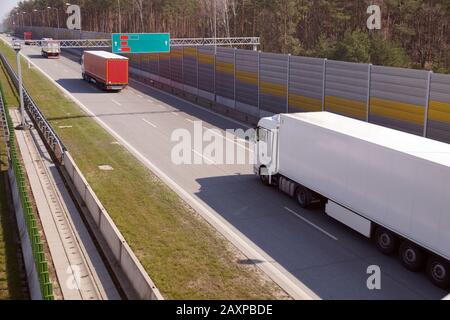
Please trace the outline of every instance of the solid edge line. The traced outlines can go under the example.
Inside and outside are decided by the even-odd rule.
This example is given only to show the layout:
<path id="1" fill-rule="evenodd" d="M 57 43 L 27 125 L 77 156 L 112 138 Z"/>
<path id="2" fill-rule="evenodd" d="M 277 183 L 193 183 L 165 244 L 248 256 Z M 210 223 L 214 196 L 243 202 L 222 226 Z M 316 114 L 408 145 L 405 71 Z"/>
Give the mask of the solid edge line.
<path id="1" fill-rule="evenodd" d="M 118 140 L 122 142 L 124 146 L 142 162 L 148 166 L 157 176 L 167 184 L 180 196 L 189 204 L 195 208 L 202 216 L 208 222 L 218 231 L 241 251 L 245 255 L 249 258 L 253 257 L 260 260 L 266 260 L 266 263 L 260 264 L 256 264 L 263 272 L 294 299 L 315 300 L 320 300 L 320 297 L 281 266 L 277 268 L 272 265 L 269 261 L 275 261 L 266 253 L 261 253 L 257 251 L 261 248 L 256 249 L 241 238 L 244 238 L 253 243 L 244 235 L 222 218 L 212 212 L 180 186 L 136 149 L 85 106 L 67 90 L 59 84 L 46 73 L 30 59 L 21 52 L 22 56 L 63 92 L 74 102 L 87 113 L 93 117 L 99 124 Z M 195 106 L 212 114 L 233 122 L 240 123 L 222 116 L 197 106 Z M 177 97 L 174 97 L 184 102 L 184 100 Z M 274 270 L 276 274 L 272 274 L 271 270 Z M 160 93 L 168 94 L 162 91 Z M 283 282 L 283 285 L 278 282 Z"/>

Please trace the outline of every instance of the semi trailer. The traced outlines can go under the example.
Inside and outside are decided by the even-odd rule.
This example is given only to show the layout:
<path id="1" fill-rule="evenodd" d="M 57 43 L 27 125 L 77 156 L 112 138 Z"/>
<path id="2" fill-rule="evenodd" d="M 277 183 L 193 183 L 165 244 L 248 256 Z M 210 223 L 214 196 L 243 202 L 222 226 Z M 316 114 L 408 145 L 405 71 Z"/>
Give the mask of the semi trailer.
<path id="1" fill-rule="evenodd" d="M 125 88 L 128 84 L 128 58 L 105 51 L 85 51 L 82 56 L 81 64 L 82 66 L 82 76 L 84 80 L 94 83 L 104 90 L 113 91 L 119 91 Z"/>
<path id="2" fill-rule="evenodd" d="M 411 271 L 425 270 L 431 281 L 440 288 L 450 288 L 450 145 L 440 142 L 327 112 L 283 114 L 262 118 L 258 123 L 255 146 L 257 155 L 254 170 L 264 184 L 275 187 L 293 197 L 303 209 L 315 202 L 323 203 L 327 215 L 373 240 L 380 251 L 388 256 L 398 252 L 402 264 Z"/>
<path id="3" fill-rule="evenodd" d="M 25 45 L 28 45 L 29 43 L 30 40 L 31 42 L 32 38 L 32 32 L 24 32 L 23 35 L 23 37 Z"/>

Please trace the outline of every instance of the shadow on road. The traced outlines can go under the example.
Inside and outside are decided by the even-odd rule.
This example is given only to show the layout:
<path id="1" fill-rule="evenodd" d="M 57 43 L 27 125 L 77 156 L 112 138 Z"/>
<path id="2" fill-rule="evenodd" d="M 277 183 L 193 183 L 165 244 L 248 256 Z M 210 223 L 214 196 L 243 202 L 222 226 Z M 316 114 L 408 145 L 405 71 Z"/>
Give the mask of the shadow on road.
<path id="1" fill-rule="evenodd" d="M 277 263 L 298 279 L 323 299 L 441 299 L 446 293 L 432 285 L 423 273 L 412 273 L 403 268 L 396 257 L 388 257 L 380 254 L 370 240 L 327 216 L 319 206 L 310 210 L 301 209 L 294 200 L 273 188 L 262 185 L 256 176 L 242 174 L 237 175 L 209 177 L 196 180 L 200 187 L 196 195 L 234 227 L 265 252 Z M 382 290 L 369 290 L 367 286 L 368 273 L 367 268 L 371 265 L 381 266 Z M 245 259 L 238 262 L 242 264 L 259 264 L 263 261 Z M 335 236 L 337 240 L 331 238 L 316 228 L 318 227 Z M 302 219 L 289 212 L 286 208 L 296 212 Z"/>

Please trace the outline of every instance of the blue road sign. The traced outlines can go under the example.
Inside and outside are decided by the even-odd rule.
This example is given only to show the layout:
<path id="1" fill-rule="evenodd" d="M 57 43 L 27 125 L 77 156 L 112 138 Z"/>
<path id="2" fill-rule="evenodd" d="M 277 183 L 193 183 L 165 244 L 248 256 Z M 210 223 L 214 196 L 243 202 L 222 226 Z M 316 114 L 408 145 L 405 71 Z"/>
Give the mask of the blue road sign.
<path id="1" fill-rule="evenodd" d="M 120 54 L 127 53 L 166 53 L 170 52 L 170 33 L 130 33 L 120 34 L 116 33 L 112 35 L 112 52 Z"/>

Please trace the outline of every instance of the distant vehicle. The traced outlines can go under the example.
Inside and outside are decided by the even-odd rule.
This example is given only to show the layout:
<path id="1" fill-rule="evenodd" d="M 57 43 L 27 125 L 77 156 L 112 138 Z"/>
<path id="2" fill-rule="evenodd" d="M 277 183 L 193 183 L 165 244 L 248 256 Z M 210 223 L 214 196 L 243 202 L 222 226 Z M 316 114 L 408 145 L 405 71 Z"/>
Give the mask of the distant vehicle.
<path id="1" fill-rule="evenodd" d="M 51 38 L 43 38 L 41 44 L 42 46 L 41 53 L 43 57 L 52 58 L 59 58 L 61 51 L 59 41 L 54 40 Z"/>
<path id="2" fill-rule="evenodd" d="M 32 40 L 32 32 L 24 32 L 23 37 L 25 44 L 26 46 L 27 44 L 29 43 L 27 42 Z"/>
<path id="3" fill-rule="evenodd" d="M 301 207 L 306 208 L 316 201 L 324 202 L 326 214 L 369 238 L 373 238 L 378 249 L 386 255 L 398 252 L 402 264 L 411 271 L 418 271 L 425 268 L 430 280 L 440 288 L 449 288 L 450 282 L 450 145 L 429 139 L 326 112 L 283 114 L 261 119 L 258 124 L 256 150 L 270 160 L 258 160 L 254 170 L 264 184 L 273 186 L 295 198 Z"/>
<path id="4" fill-rule="evenodd" d="M 119 91 L 125 88 L 128 84 L 128 58 L 105 51 L 85 51 L 81 59 L 82 73 L 83 80 L 94 83 L 104 90 L 115 91 Z"/>

